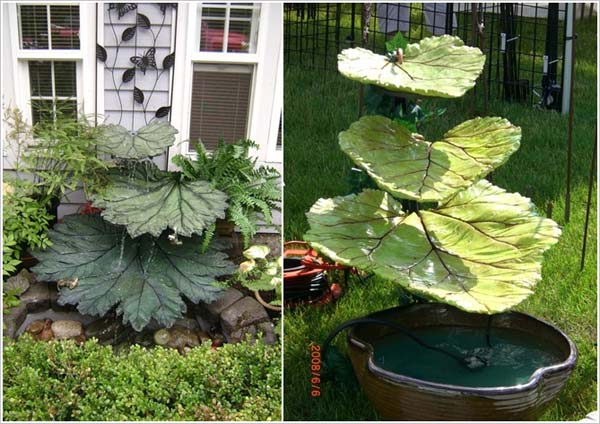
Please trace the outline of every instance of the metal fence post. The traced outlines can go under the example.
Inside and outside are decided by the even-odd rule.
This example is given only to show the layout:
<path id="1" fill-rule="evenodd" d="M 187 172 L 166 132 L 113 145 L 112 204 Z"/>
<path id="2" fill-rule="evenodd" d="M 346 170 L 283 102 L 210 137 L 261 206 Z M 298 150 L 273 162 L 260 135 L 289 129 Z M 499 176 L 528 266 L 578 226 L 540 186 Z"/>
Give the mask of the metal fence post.
<path id="1" fill-rule="evenodd" d="M 572 3 L 567 6 L 567 12 L 570 10 L 571 12 L 567 14 L 567 18 L 570 18 L 571 26 L 570 30 L 571 34 L 570 41 L 568 38 L 566 42 L 570 42 L 569 56 L 567 56 L 570 60 L 570 66 L 566 67 L 567 71 L 564 75 L 568 75 L 568 79 L 564 79 L 569 81 L 568 91 L 564 91 L 568 94 L 569 100 L 568 105 L 569 121 L 568 128 L 567 151 L 567 164 L 566 187 L 565 210 L 565 222 L 568 223 L 570 218 L 571 183 L 572 166 L 573 120 L 573 108 L 575 59 L 575 20 L 574 7 Z"/>

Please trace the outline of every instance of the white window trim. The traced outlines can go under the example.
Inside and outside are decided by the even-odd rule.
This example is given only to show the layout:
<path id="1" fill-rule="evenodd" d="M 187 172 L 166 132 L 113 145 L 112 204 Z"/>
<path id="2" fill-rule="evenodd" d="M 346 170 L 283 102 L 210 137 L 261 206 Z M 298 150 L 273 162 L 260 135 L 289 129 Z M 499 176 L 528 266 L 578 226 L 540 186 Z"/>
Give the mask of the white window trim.
<path id="1" fill-rule="evenodd" d="M 258 146 L 252 153 L 260 163 L 282 163 L 282 152 L 276 148 L 279 117 L 282 107 L 283 82 L 282 32 L 283 6 L 279 3 L 261 3 L 256 53 L 246 53 L 200 52 L 198 32 L 199 25 L 197 3 L 180 3 L 177 15 L 177 52 L 175 62 L 175 70 L 182 78 L 176 78 L 173 85 L 173 98 L 171 114 L 171 122 L 179 131 L 175 145 L 169 149 L 169 157 L 180 153 L 195 158 L 195 152 L 189 149 L 189 135 L 192 85 L 194 64 L 241 64 L 254 65 L 252 87 L 249 111 L 247 137 L 257 142 Z M 176 170 L 176 166 L 169 162 L 169 169 Z M 274 40 L 279 41 L 275 46 Z"/>
<path id="2" fill-rule="evenodd" d="M 8 4 L 8 21 L 16 27 L 11 29 L 11 38 L 10 43 L 14 56 L 9 59 L 13 61 L 14 83 L 16 88 L 14 102 L 17 107 L 23 111 L 23 116 L 27 122 L 32 123 L 31 104 L 32 97 L 30 89 L 28 60 L 71 61 L 76 61 L 77 97 L 77 108 L 85 114 L 94 114 L 95 95 L 94 84 L 96 77 L 94 69 L 96 65 L 95 50 L 96 39 L 95 26 L 95 4 L 85 2 L 77 3 L 49 2 L 42 5 L 79 5 L 80 21 L 80 48 L 76 50 L 58 49 L 54 50 L 46 49 L 22 49 L 20 41 L 20 24 L 17 9 L 19 5 L 40 5 L 40 3 L 30 2 L 20 2 Z"/>

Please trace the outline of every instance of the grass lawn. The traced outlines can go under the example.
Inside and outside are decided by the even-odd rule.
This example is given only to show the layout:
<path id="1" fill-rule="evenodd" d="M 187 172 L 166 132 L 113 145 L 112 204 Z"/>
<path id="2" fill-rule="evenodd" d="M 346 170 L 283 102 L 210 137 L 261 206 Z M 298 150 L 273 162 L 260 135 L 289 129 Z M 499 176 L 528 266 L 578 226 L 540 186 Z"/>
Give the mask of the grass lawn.
<path id="1" fill-rule="evenodd" d="M 573 171 L 570 223 L 564 221 L 566 162 L 568 118 L 552 111 L 543 111 L 524 105 L 490 101 L 489 114 L 504 117 L 522 128 L 522 147 L 494 175 L 495 185 L 530 196 L 540 210 L 545 211 L 549 201 L 553 206 L 553 217 L 563 228 L 562 238 L 545 256 L 542 280 L 531 297 L 517 308 L 554 323 L 571 337 L 580 352 L 577 367 L 559 397 L 541 419 L 553 421 L 578 420 L 596 408 L 597 260 L 597 233 L 596 187 L 594 190 L 585 269 L 579 270 L 589 175 L 597 113 L 597 55 L 596 19 L 584 19 L 577 22 L 578 33 L 574 101 Z M 351 161 L 338 148 L 337 134 L 357 119 L 358 84 L 345 79 L 333 72 L 288 68 L 285 74 L 285 139 L 284 143 L 285 189 L 284 216 L 285 240 L 302 239 L 307 227 L 305 213 L 318 198 L 349 194 Z M 320 397 L 311 398 L 310 369 L 310 342 L 321 343 L 334 327 L 349 319 L 394 306 L 396 298 L 394 284 L 372 278 L 363 283 L 353 280 L 346 286 L 344 295 L 336 304 L 321 308 L 301 308 L 285 311 L 284 368 L 285 420 L 377 420 L 378 416 L 360 389 L 345 387 L 327 381 L 322 384 Z M 424 108 L 447 107 L 447 113 L 436 120 L 425 124 L 422 133 L 430 139 L 440 136 L 451 127 L 469 118 L 469 94 L 458 100 L 427 100 Z M 345 351 L 344 336 L 338 336 L 337 347 Z"/>

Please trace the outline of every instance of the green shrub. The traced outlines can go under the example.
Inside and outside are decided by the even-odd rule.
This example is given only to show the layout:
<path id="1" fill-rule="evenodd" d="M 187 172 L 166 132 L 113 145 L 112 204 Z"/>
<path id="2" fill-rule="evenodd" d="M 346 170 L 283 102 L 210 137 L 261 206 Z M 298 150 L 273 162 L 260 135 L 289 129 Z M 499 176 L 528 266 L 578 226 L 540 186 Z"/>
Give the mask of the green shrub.
<path id="1" fill-rule="evenodd" d="M 44 204 L 28 194 L 21 185 L 17 185 L 14 191 L 5 193 L 2 200 L 3 208 L 3 274 L 8 275 L 15 272 L 20 262 L 21 253 L 25 249 L 44 249 L 51 244 L 47 235 L 50 223 L 53 217 L 47 210 Z"/>
<path id="2" fill-rule="evenodd" d="M 127 354 L 114 355 L 110 347 L 100 346 L 93 339 L 80 346 L 70 341 L 43 343 L 34 341 L 28 337 L 22 337 L 17 341 L 5 340 L 4 355 L 4 421 L 55 420 L 123 421 L 148 420 L 193 420 L 198 421 L 219 420 L 228 421 L 232 420 L 255 421 L 280 419 L 281 373 L 280 346 L 268 346 L 258 342 L 252 345 L 246 343 L 228 344 L 214 351 L 207 342 L 183 357 L 176 350 L 159 348 L 150 350 L 134 345 Z"/>

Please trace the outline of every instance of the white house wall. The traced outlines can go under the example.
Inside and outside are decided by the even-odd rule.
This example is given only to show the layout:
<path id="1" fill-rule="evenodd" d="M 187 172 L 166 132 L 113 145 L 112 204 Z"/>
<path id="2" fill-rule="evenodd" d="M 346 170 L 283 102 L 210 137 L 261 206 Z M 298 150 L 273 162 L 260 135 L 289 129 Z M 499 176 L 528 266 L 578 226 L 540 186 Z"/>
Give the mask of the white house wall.
<path id="1" fill-rule="evenodd" d="M 125 29 L 135 24 L 135 13 L 129 13 L 116 20 L 115 10 L 111 14 L 112 26 L 108 15 L 108 3 L 81 2 L 80 6 L 82 59 L 79 59 L 78 90 L 84 113 L 98 112 L 100 122 L 119 124 L 136 131 L 153 117 L 159 107 L 172 105 L 171 122 L 180 132 L 175 146 L 169 150 L 168 157 L 188 151 L 182 149 L 189 129 L 189 107 L 187 103 L 191 97 L 191 79 L 189 73 L 192 63 L 192 41 L 187 35 L 196 31 L 191 25 L 197 21 L 196 10 L 197 2 L 179 2 L 177 11 L 167 8 L 163 28 L 157 38 L 155 55 L 158 68 L 162 70 L 162 61 L 167 54 L 176 51 L 174 68 L 162 76 L 147 107 L 146 120 L 140 106 L 134 103 L 132 93 L 134 85 L 141 89 L 147 97 L 155 82 L 155 71 L 149 68 L 144 75 L 137 70 L 135 80 L 120 86 L 121 108 L 110 68 L 115 67 L 115 80 L 118 88 L 125 70 L 134 66 L 129 58 L 140 56 L 154 44 L 151 33 L 144 30 L 137 30 L 137 38 L 121 44 L 115 63 L 116 47 Z M 272 166 L 282 172 L 282 151 L 276 148 L 277 132 L 282 105 L 283 85 L 282 18 L 282 4 L 262 3 L 258 45 L 254 63 L 255 69 L 248 134 L 260 146 L 254 153 L 260 164 Z M 16 5 L 2 2 L 2 106 L 19 106 L 29 116 L 29 99 L 22 93 L 28 93 L 28 77 L 24 63 L 17 60 L 18 28 Z M 59 216 L 76 212 L 86 200 L 84 194 L 79 190 L 63 199 L 59 208 Z M 163 15 L 158 4 L 138 3 L 138 12 L 145 14 L 154 26 L 162 21 Z M 5 176 L 11 173 L 15 157 L 8 149 L 3 149 L 3 167 Z M 106 63 L 96 62 L 96 42 L 106 49 L 108 58 Z M 174 169 L 173 165 L 167 162 L 167 155 L 161 155 L 154 160 L 161 169 Z M 199 54 L 206 63 L 214 63 L 215 54 Z M 281 215 L 275 211 L 275 223 L 281 224 Z M 226 58 L 225 63 L 236 63 Z M 20 69 L 17 79 L 14 74 Z"/>
<path id="2" fill-rule="evenodd" d="M 169 6 L 163 14 L 157 3 L 138 3 L 137 12 L 143 14 L 150 20 L 152 31 L 138 28 L 134 37 L 128 41 L 122 41 L 122 32 L 136 24 L 136 13 L 130 12 L 119 18 L 116 10 L 109 10 L 108 4 L 104 2 L 101 6 L 103 26 L 98 30 L 102 32 L 103 46 L 106 50 L 108 58 L 103 69 L 103 96 L 104 122 L 110 124 L 119 124 L 134 131 L 144 126 L 154 117 L 154 113 L 161 107 L 170 105 L 170 70 L 166 72 L 157 80 L 164 57 L 173 52 L 173 11 Z M 145 75 L 138 68 L 132 81 L 123 84 L 122 75 L 126 70 L 135 66 L 131 61 L 132 57 L 142 57 L 151 47 L 155 47 L 155 59 L 158 69 L 147 69 Z M 144 103 L 146 110 L 132 99 L 134 86 L 142 90 L 145 96 Z M 164 155 L 154 158 L 154 162 L 162 169 L 167 169 L 166 156 Z"/>

